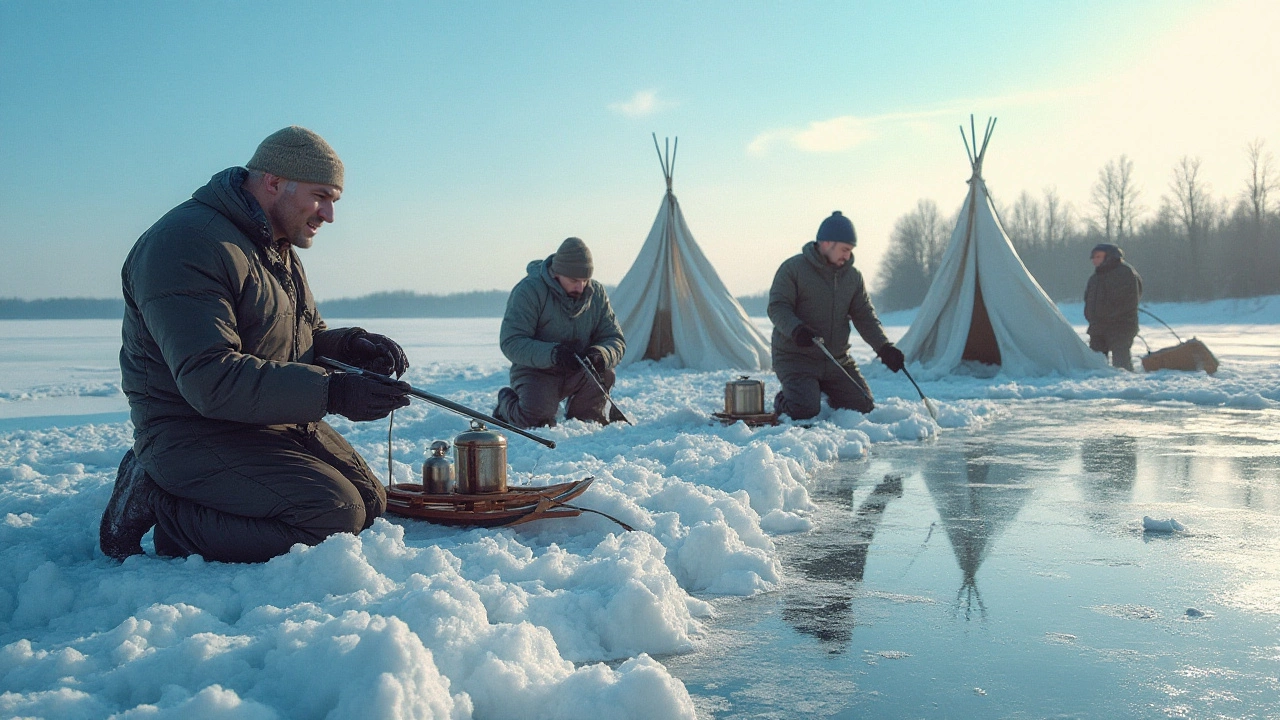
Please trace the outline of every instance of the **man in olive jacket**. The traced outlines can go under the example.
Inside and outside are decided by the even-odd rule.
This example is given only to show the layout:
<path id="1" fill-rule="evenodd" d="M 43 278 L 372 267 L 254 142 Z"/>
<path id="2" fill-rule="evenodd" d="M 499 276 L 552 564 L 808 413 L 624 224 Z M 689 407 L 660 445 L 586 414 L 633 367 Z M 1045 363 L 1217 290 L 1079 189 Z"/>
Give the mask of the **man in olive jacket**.
<path id="1" fill-rule="evenodd" d="M 526 275 L 510 293 L 500 330 L 500 347 L 511 363 L 510 386 L 500 390 L 494 416 L 520 427 L 554 426 L 560 401 L 567 398 L 566 417 L 605 424 L 621 417 L 615 407 L 605 416 L 606 397 L 581 362 L 591 365 L 606 393 L 615 383 L 615 369 L 625 353 L 625 341 L 602 284 L 592 279 L 593 261 L 589 249 L 581 239 L 570 236 L 548 259 L 529 262 Z"/>
<path id="2" fill-rule="evenodd" d="M 1086 285 L 1084 314 L 1088 324 L 1089 345 L 1091 349 L 1106 355 L 1110 353 L 1113 367 L 1132 371 L 1131 346 L 1139 330 L 1138 309 L 1142 293 L 1142 281 L 1136 270 L 1123 259 L 1123 251 L 1116 245 L 1104 243 L 1096 245 L 1091 252 L 1091 260 L 1096 270 Z"/>
<path id="3" fill-rule="evenodd" d="M 821 395 L 825 393 L 832 408 L 853 409 L 866 414 L 874 408 L 873 395 L 855 363 L 849 356 L 850 321 L 887 367 L 897 373 L 903 368 L 904 356 L 887 338 L 869 297 L 862 275 L 852 264 L 856 235 L 851 221 L 837 211 L 821 223 L 814 242 L 805 245 L 801 253 L 786 260 L 777 271 L 769 295 L 768 314 L 772 322 L 772 363 L 783 389 L 775 396 L 775 411 L 797 420 L 812 418 L 820 412 Z M 814 342 L 819 337 L 841 366 L 837 367 Z M 856 386 L 841 368 L 857 382 Z"/>
<path id="4" fill-rule="evenodd" d="M 134 428 L 134 445 L 125 457 L 99 528 L 103 553 L 118 560 L 143 552 L 139 541 L 154 526 L 154 549 L 164 556 L 203 555 L 207 560 L 255 562 L 284 553 L 295 543 L 316 544 L 336 532 L 360 533 L 386 510 L 385 489 L 351 446 L 321 418 L 334 412 L 355 420 L 375 420 L 408 403 L 406 384 L 387 385 L 355 375 L 328 372 L 312 363 L 321 354 L 382 373 L 402 374 L 408 365 L 402 349 L 388 338 L 355 328 L 328 329 L 319 314 L 295 248 L 309 248 L 321 224 L 334 220 L 333 207 L 342 192 L 343 166 L 331 147 L 315 133 L 293 125 L 263 140 L 247 166 L 225 169 L 145 232 L 135 244 L 121 271 L 125 303 L 120 364 Z"/>

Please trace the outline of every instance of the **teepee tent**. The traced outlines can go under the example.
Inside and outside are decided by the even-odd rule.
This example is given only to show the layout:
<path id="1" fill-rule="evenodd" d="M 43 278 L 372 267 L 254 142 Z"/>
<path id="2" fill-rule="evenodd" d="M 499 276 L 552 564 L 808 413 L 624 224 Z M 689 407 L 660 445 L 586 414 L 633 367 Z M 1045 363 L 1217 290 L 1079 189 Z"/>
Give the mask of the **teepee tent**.
<path id="1" fill-rule="evenodd" d="M 668 145 L 668 154 L 658 150 L 667 190 L 650 233 L 631 268 L 609 298 L 628 344 L 622 365 L 645 359 L 660 359 L 672 354 L 683 367 L 707 370 L 722 369 L 767 370 L 771 367 L 769 343 L 753 324 L 737 300 L 730 294 L 694 240 L 671 188 L 675 150 Z"/>
<path id="2" fill-rule="evenodd" d="M 1001 372 L 1013 376 L 1032 376 L 1106 368 L 1105 357 L 1090 350 L 1023 264 L 1009 240 L 993 206 L 981 173 L 984 156 L 996 122 L 990 118 L 980 148 L 971 122 L 972 148 L 960 127 L 972 171 L 968 193 L 949 244 L 914 321 L 898 345 L 909 361 L 921 364 L 928 376 L 950 373 L 967 360 L 1000 367 Z"/>

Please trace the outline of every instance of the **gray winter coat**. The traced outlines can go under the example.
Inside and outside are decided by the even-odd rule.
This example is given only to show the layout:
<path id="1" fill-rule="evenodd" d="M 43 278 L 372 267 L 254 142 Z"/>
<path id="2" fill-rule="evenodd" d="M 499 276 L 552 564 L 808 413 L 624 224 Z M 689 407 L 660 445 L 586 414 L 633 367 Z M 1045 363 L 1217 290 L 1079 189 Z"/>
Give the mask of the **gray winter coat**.
<path id="1" fill-rule="evenodd" d="M 865 342 L 877 351 L 888 341 L 868 294 L 861 273 L 854 267 L 852 259 L 839 269 L 829 264 L 819 252 L 816 241 L 805 244 L 801 253 L 783 262 L 775 275 L 769 296 L 768 314 L 773 323 L 772 352 L 774 363 L 801 360 L 827 362 L 819 347 L 799 347 L 792 338 L 793 332 L 803 324 L 815 329 L 832 354 L 838 358 L 849 353 L 850 320 Z"/>
<path id="2" fill-rule="evenodd" d="M 513 365 L 513 375 L 521 367 L 541 369 L 553 368 L 552 353 L 557 344 L 568 343 L 583 351 L 590 347 L 599 348 L 608 367 L 616 367 L 625 353 L 625 340 L 603 287 L 599 282 L 591 280 L 577 300 L 571 299 L 550 272 L 551 256 L 544 260 L 534 260 L 527 265 L 527 275 L 514 287 L 509 296 L 500 331 L 500 348 Z"/>

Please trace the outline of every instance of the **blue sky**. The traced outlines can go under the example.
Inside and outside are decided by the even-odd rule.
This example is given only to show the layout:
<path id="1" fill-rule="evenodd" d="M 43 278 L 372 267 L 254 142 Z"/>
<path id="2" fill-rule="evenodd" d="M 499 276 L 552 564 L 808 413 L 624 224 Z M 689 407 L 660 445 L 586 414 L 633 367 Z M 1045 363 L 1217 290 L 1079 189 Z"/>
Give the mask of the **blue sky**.
<path id="1" fill-rule="evenodd" d="M 1025 3 L 714 3 L 54 2 L 0 1 L 0 297 L 109 296 L 119 294 L 118 268 L 138 234 L 217 171 L 246 162 L 260 138 L 287 124 L 303 124 L 326 137 L 347 164 L 347 181 L 336 219 L 303 256 L 317 297 L 325 299 L 385 290 L 438 292 L 509 287 L 568 235 L 582 236 L 595 251 L 598 279 L 614 283 L 627 271 L 652 223 L 664 188 L 649 132 L 681 137 L 674 186 L 692 230 L 731 290 L 741 295 L 766 289 L 777 264 L 798 250 L 829 211 L 841 208 L 859 227 L 858 265 L 872 276 L 896 218 L 927 197 L 949 212 L 962 200 L 968 171 L 956 126 L 970 114 L 1000 116 L 985 174 L 999 200 L 1052 185 L 1083 214 L 1098 167 L 1123 152 L 1133 157 L 1147 205 L 1156 208 L 1177 157 L 1202 156 L 1214 194 L 1233 198 L 1244 181 L 1244 144 L 1258 137 L 1280 144 L 1277 101 L 1279 13 L 1267 3 L 1168 1 Z"/>

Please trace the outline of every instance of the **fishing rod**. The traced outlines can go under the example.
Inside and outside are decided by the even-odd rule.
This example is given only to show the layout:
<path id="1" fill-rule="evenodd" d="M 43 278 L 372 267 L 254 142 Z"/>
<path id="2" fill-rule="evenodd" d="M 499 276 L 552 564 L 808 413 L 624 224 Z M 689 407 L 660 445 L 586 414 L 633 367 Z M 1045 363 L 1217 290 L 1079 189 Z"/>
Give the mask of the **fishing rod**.
<path id="1" fill-rule="evenodd" d="M 820 337 L 813 337 L 814 344 L 820 348 L 824 355 L 831 360 L 851 382 L 861 395 L 870 402 L 874 402 L 866 390 L 850 375 L 845 367 L 839 363 L 826 347 L 824 339 Z"/>
<path id="2" fill-rule="evenodd" d="M 865 398 L 872 400 L 865 389 L 851 376 L 843 365 L 829 352 L 822 337 L 815 337 L 814 342 L 822 351 L 845 375 Z M 938 418 L 938 413 L 936 408 L 933 404 L 924 394 L 904 366 L 902 370 L 921 397 L 931 418 L 936 422 Z"/>
<path id="3" fill-rule="evenodd" d="M 593 366 L 582 355 L 574 355 L 578 362 L 583 368 L 586 374 L 590 377 L 614 410 L 616 410 L 623 421 L 634 426 L 634 424 L 625 414 L 613 399 L 604 387 L 601 379 L 596 372 Z"/>
<path id="4" fill-rule="evenodd" d="M 938 412 L 933 402 L 928 398 L 925 395 L 916 382 L 909 373 L 904 364 L 902 371 L 906 376 L 916 390 L 924 404 L 932 419 L 936 422 L 938 419 Z"/>
<path id="5" fill-rule="evenodd" d="M 1176 332 L 1176 331 L 1156 315 L 1145 308 L 1139 306 L 1138 311 L 1146 314 L 1154 319 L 1168 329 L 1174 336 L 1180 344 L 1183 342 Z"/>
<path id="6" fill-rule="evenodd" d="M 409 386 L 408 394 L 454 412 L 504 429 L 518 434 L 552 449 L 556 448 L 556 443 L 505 422 L 429 392 Z M 348 373 L 358 375 L 388 384 L 401 385 L 403 382 L 389 376 L 373 372 L 326 357 L 316 357 L 316 363 Z"/>

